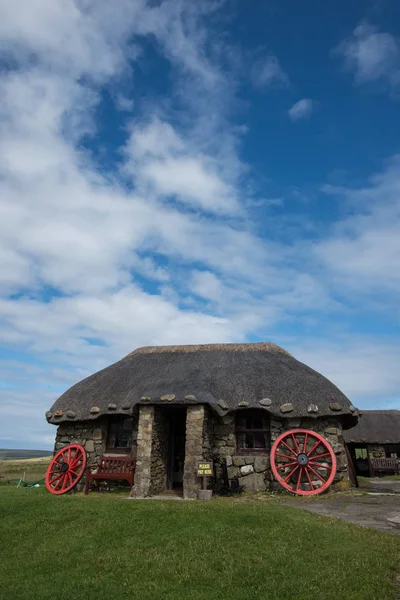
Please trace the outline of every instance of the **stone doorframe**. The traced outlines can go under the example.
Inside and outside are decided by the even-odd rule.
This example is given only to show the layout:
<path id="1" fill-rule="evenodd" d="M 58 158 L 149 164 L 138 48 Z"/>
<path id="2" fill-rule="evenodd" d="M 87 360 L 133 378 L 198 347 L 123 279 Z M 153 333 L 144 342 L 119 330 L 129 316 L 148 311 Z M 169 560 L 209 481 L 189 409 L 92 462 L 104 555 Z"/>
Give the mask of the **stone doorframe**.
<path id="1" fill-rule="evenodd" d="M 183 494 L 185 499 L 197 499 L 197 491 L 201 488 L 201 480 L 197 476 L 197 463 L 203 459 L 203 448 L 205 412 L 205 405 L 187 405 L 186 422 L 186 432 L 185 455 L 183 483 Z M 151 471 L 153 436 L 153 430 L 155 411 L 155 405 L 140 405 L 138 426 L 137 441 L 136 470 L 134 484 L 131 495 L 137 498 L 145 498 L 151 496 Z"/>

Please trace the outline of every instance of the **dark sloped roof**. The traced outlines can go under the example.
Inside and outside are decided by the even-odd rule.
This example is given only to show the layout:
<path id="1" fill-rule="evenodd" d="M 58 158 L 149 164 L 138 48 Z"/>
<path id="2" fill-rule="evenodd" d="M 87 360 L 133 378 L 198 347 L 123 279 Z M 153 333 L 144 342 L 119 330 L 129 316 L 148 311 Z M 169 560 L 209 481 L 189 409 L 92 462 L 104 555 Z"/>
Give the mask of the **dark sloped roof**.
<path id="1" fill-rule="evenodd" d="M 344 436 L 346 443 L 375 443 L 380 444 L 393 443 L 400 444 L 400 410 L 364 410 L 360 416 L 357 424 L 353 427 L 345 432 Z"/>
<path id="2" fill-rule="evenodd" d="M 336 415 L 342 416 L 347 425 L 356 421 L 355 410 L 345 395 L 326 378 L 297 360 L 286 351 L 272 343 L 256 343 L 252 344 L 220 344 L 189 346 L 144 347 L 136 350 L 117 362 L 74 385 L 61 396 L 46 415 L 49 422 L 58 423 L 67 420 L 84 420 L 96 418 L 104 414 L 127 414 L 137 403 L 175 403 L 208 403 L 221 415 L 239 408 L 251 407 L 264 408 L 274 415 L 291 417 Z M 281 407 L 286 404 L 293 405 L 284 407 L 287 411 L 283 412 Z M 310 405 L 314 405 L 310 414 Z"/>

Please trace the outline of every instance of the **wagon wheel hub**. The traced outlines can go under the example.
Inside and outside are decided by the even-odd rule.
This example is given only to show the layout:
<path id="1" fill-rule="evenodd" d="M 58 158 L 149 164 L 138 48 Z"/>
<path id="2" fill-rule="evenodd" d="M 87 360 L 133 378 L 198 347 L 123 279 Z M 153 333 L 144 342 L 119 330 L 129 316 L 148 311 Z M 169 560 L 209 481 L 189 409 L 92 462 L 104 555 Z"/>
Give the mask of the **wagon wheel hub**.
<path id="1" fill-rule="evenodd" d="M 86 465 L 86 451 L 80 444 L 71 444 L 58 451 L 51 461 L 46 474 L 45 482 L 47 490 L 51 493 L 57 495 L 65 494 L 73 489 L 81 479 L 85 471 Z"/>
<path id="2" fill-rule="evenodd" d="M 303 429 L 295 429 L 282 433 L 273 444 L 271 451 L 271 468 L 276 479 L 285 489 L 297 495 L 314 495 L 325 491 L 333 482 L 336 472 L 336 458 L 332 448 L 326 439 L 314 431 Z"/>
<path id="3" fill-rule="evenodd" d="M 301 453 L 297 455 L 297 461 L 299 465 L 304 466 L 308 464 L 309 460 L 307 454 L 303 453 Z"/>

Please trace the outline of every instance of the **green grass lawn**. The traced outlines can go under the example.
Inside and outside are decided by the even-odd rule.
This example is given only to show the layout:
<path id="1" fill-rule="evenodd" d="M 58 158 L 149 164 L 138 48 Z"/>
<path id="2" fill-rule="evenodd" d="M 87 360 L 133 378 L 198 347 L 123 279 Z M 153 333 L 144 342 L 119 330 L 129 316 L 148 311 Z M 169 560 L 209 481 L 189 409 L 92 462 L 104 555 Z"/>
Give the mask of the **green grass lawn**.
<path id="1" fill-rule="evenodd" d="M 396 599 L 395 579 L 400 567 L 400 536 L 378 532 L 280 505 L 273 500 L 259 502 L 216 499 L 211 502 L 187 501 L 124 501 L 120 494 L 104 494 L 52 496 L 43 488 L 23 489 L 0 486 L 0 597 L 9 600 L 100 600 L 114 598 L 120 600 L 228 600 L 374 600 Z"/>

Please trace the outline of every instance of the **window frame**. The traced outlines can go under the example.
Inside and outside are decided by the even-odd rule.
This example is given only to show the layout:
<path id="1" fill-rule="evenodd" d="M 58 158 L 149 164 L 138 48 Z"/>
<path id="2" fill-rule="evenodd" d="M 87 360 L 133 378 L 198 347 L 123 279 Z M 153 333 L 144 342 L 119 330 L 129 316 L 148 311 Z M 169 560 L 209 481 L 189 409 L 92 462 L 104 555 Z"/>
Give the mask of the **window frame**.
<path id="1" fill-rule="evenodd" d="M 106 448 L 106 453 L 125 454 L 131 454 L 134 446 L 133 441 L 133 437 L 134 421 L 132 415 L 114 415 L 111 417 L 109 417 L 107 425 Z M 113 423 L 120 423 L 119 431 L 123 430 L 123 422 L 127 419 L 132 419 L 132 427 L 131 434 L 130 445 L 126 446 L 111 446 L 110 441 L 110 436 L 112 432 L 111 427 Z"/>
<path id="2" fill-rule="evenodd" d="M 246 409 L 237 411 L 235 417 L 236 450 L 237 454 L 247 455 L 256 454 L 256 455 L 263 454 L 269 454 L 271 446 L 270 433 L 270 421 L 269 417 L 264 410 L 255 408 L 256 409 Z M 255 434 L 260 433 L 264 434 L 265 446 L 261 448 L 244 448 L 240 446 L 240 434 Z M 238 418 L 247 416 L 243 413 L 257 413 L 261 418 L 264 426 L 261 428 L 252 428 L 242 427 L 238 425 Z"/>

